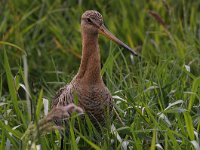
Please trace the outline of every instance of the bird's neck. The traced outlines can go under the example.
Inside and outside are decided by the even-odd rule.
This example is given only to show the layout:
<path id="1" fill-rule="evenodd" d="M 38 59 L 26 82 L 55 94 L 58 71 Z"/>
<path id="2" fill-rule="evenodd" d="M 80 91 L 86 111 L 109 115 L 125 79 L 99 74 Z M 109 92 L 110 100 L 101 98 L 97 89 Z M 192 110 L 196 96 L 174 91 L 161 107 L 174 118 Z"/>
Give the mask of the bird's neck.
<path id="1" fill-rule="evenodd" d="M 80 66 L 76 77 L 84 83 L 91 84 L 97 84 L 103 82 L 102 79 L 100 72 L 101 70 L 100 55 L 100 51 L 98 43 L 98 33 L 94 34 L 87 34 L 86 32 L 82 32 L 82 57 Z"/>

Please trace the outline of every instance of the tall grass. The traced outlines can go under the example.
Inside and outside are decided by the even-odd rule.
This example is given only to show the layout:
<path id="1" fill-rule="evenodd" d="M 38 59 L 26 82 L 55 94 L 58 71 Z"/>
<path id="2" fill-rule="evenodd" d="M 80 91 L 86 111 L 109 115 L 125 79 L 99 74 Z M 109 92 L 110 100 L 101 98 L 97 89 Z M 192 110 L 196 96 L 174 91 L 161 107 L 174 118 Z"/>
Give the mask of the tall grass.
<path id="1" fill-rule="evenodd" d="M 125 0 L 95 1 L 70 0 L 66 1 L 58 0 L 44 0 L 40 1 L 22 0 L 8 1 L 2 0 L 0 7 L 0 102 L 0 149 L 21 149 L 23 145 L 21 139 L 31 122 L 35 123 L 44 116 L 44 109 L 43 100 L 48 99 L 50 108 L 51 100 L 57 89 L 71 80 L 77 71 L 80 62 L 81 50 L 80 19 L 82 13 L 88 9 L 96 9 L 103 15 L 106 26 L 118 37 L 139 52 L 142 58 L 132 57 L 126 52 L 108 40 L 100 36 L 99 40 L 102 60 L 102 74 L 105 82 L 114 97 L 115 107 L 123 124 L 116 118 L 99 131 L 94 128 L 89 120 L 83 123 L 76 116 L 71 118 L 68 135 L 64 139 L 66 149 L 86 149 L 90 148 L 97 149 L 190 149 L 200 150 L 200 143 L 200 72 L 200 1 L 189 1 L 185 0 L 153 1 L 142 0 L 138 1 Z M 39 135 L 35 141 L 35 146 L 40 146 L 44 149 L 58 149 L 60 145 L 60 135 L 58 130 L 48 132 L 44 135 Z M 75 127 L 75 122 L 79 122 L 79 131 Z"/>

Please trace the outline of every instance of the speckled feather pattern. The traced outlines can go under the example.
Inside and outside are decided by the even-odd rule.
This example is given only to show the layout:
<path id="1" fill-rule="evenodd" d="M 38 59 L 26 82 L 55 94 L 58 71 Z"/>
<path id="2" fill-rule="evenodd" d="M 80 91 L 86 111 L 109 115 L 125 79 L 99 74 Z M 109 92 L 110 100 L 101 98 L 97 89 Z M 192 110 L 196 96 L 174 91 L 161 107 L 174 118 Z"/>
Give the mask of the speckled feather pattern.
<path id="1" fill-rule="evenodd" d="M 77 96 L 78 100 L 78 106 L 79 106 L 90 116 L 91 120 L 93 120 L 97 121 L 102 124 L 104 124 L 105 115 L 106 109 L 112 110 L 112 97 L 109 91 L 106 86 L 103 88 L 95 85 L 88 88 L 82 88 L 85 86 L 80 86 L 78 82 L 77 81 L 73 81 L 69 84 L 68 84 L 59 90 L 53 100 L 53 107 L 65 106 L 71 103 L 74 103 L 74 96 L 78 95 Z"/>
<path id="2" fill-rule="evenodd" d="M 92 18 L 96 20 L 98 20 L 102 22 L 103 22 L 103 18 L 101 14 L 98 12 L 94 10 L 87 10 L 84 14 L 83 12 L 82 18 Z"/>

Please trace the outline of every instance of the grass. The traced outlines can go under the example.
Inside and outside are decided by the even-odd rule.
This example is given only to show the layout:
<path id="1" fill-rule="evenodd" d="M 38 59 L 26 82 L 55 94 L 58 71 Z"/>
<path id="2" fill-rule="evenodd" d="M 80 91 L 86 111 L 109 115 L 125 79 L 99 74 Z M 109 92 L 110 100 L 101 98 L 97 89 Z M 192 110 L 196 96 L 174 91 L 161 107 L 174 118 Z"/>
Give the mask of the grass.
<path id="1" fill-rule="evenodd" d="M 136 50 L 142 55 L 141 59 L 134 57 L 134 58 L 107 39 L 100 37 L 100 44 L 102 60 L 102 74 L 105 82 L 114 97 L 115 107 L 124 125 L 116 118 L 99 133 L 88 120 L 85 124 L 79 123 L 79 130 L 73 127 L 78 117 L 70 118 L 69 134 L 65 137 L 66 149 L 87 149 L 91 147 L 96 150 L 101 149 L 188 149 L 200 150 L 200 143 L 200 72 L 200 2 L 190 0 L 148 1 L 144 0 L 138 1 L 123 0 L 97 1 L 78 1 L 44 0 L 40 1 L 20 0 L 9 1 L 3 0 L 0 6 L 0 101 L 0 149 L 23 149 L 22 138 L 32 120 L 36 124 L 38 119 L 44 118 L 44 110 L 48 109 L 42 100 L 49 99 L 49 109 L 56 90 L 70 81 L 78 70 L 81 52 L 80 19 L 82 13 L 88 9 L 96 9 L 103 15 L 106 26 L 118 37 Z M 60 137 L 58 129 L 39 136 L 35 142 L 35 146 L 40 146 L 44 149 L 58 149 L 60 145 Z"/>

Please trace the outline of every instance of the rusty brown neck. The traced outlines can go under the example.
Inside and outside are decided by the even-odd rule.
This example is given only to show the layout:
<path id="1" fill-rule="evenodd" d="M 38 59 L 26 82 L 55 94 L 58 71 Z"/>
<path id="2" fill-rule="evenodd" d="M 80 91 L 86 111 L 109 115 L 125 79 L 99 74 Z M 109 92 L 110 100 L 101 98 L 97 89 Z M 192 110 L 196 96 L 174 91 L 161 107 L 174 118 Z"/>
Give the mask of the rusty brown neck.
<path id="1" fill-rule="evenodd" d="M 82 31 L 82 57 L 80 66 L 76 78 L 80 80 L 81 80 L 81 82 L 89 84 L 89 85 L 94 84 L 103 83 L 102 78 L 100 73 L 101 69 L 100 58 L 100 51 L 98 43 L 98 33 L 87 33 L 86 31 Z"/>

